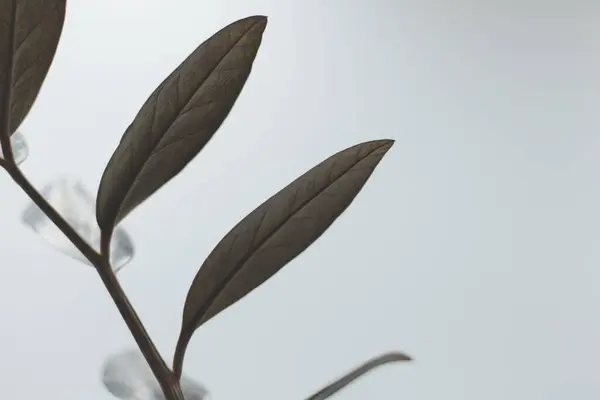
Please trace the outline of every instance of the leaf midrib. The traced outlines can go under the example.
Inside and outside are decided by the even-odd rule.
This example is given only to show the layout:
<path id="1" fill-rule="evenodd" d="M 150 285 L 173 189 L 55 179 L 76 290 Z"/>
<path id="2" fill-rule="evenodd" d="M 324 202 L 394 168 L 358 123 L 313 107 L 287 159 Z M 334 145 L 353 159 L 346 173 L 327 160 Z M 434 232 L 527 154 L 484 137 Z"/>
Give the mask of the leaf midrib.
<path id="1" fill-rule="evenodd" d="M 191 94 L 189 98 L 181 108 L 175 117 L 170 121 L 168 126 L 161 137 L 152 148 L 149 157 L 144 161 L 132 180 L 126 193 L 118 209 L 116 221 L 118 221 L 121 216 L 122 207 L 127 203 L 128 198 L 132 191 L 133 187 L 137 185 L 144 170 L 155 153 L 156 149 L 159 148 L 165 136 L 169 132 L 173 125 L 183 113 L 194 97 L 204 86 L 209 77 L 214 73 L 224 60 L 238 44 L 260 21 L 260 20 L 252 24 L 227 51 L 211 69 L 195 91 Z M 153 119 L 152 126 L 154 126 L 154 119 L 156 115 L 156 107 L 160 91 L 157 95 L 155 103 L 155 109 L 153 113 Z M 179 81 L 181 74 L 180 70 L 176 81 L 178 96 L 179 94 Z"/>
<path id="2" fill-rule="evenodd" d="M 200 314 L 196 327 L 200 325 L 203 318 L 214 302 L 227 286 L 243 268 L 245 264 L 256 252 L 259 249 L 281 229 L 292 217 L 300 212 L 332 185 L 365 160 L 378 150 L 387 145 L 387 142 L 371 151 L 361 159 L 356 162 L 334 180 L 329 183 L 320 190 L 312 197 L 302 203 L 298 208 L 275 227 L 269 235 L 267 235 L 247 252 L 228 275 L 222 284 L 218 285 L 216 289 L 212 292 L 205 306 L 196 315 Z M 268 210 L 268 206 L 262 218 L 263 220 Z M 256 231 L 260 229 L 262 223 L 262 219 Z M 358 149 L 357 156 L 359 155 L 361 149 Z M 334 161 L 332 168 L 336 165 Z"/>

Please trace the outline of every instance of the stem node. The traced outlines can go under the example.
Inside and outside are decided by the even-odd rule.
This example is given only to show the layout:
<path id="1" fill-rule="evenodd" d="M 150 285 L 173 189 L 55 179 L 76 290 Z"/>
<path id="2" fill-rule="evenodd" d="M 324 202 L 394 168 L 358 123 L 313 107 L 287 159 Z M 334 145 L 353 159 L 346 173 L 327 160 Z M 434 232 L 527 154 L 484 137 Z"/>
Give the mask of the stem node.
<path id="1" fill-rule="evenodd" d="M 174 376 L 155 346 L 132 305 L 129 301 L 110 265 L 110 248 L 111 234 L 102 233 L 100 253 L 94 250 L 34 187 L 15 164 L 4 158 L 0 164 L 8 173 L 17 184 L 71 242 L 89 261 L 95 268 L 136 342 L 143 355 L 160 385 L 166 400 L 185 400 L 178 381 Z"/>

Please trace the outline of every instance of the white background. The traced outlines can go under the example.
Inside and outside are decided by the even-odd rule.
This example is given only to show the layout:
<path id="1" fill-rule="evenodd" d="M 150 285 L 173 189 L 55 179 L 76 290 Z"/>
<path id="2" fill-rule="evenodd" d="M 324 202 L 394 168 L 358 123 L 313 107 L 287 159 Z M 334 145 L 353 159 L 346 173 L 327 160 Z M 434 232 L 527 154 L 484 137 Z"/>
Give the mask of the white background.
<path id="1" fill-rule="evenodd" d="M 184 172 L 126 219 L 123 225 L 135 239 L 137 257 L 119 277 L 161 351 L 170 360 L 179 328 L 182 305 L 191 280 L 208 252 L 235 223 L 281 187 L 329 155 L 357 142 L 388 137 L 397 141 L 351 207 L 319 241 L 258 290 L 199 330 L 188 350 L 184 371 L 208 386 L 215 399 L 301 399 L 365 359 L 390 349 L 405 351 L 417 361 L 378 370 L 339 395 L 339 399 L 506 400 L 593 400 L 600 396 L 600 136 L 600 31 L 600 7 L 593 2 L 444 2 L 440 0 L 218 1 L 105 0 L 69 2 L 63 37 L 43 90 L 22 128 L 32 150 L 24 171 L 38 187 L 64 175 L 82 179 L 94 193 L 103 169 L 122 133 L 148 95 L 196 46 L 226 24 L 252 14 L 269 15 L 269 24 L 251 77 L 226 123 L 197 159 Z M 3 175 L 1 219 L 0 344 L 3 399 L 112 399 L 99 382 L 100 366 L 107 355 L 135 345 L 94 270 L 51 249 L 18 221 L 28 199 Z"/>

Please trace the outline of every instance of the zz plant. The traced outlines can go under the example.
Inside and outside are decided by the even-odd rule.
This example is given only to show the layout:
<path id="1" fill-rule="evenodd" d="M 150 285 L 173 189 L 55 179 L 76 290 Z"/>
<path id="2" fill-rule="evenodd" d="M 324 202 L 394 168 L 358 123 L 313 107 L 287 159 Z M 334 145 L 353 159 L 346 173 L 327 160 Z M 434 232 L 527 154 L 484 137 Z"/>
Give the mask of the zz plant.
<path id="1" fill-rule="evenodd" d="M 171 369 L 160 355 L 119 283 L 110 261 L 111 240 L 118 224 L 147 199 L 182 170 L 204 147 L 227 117 L 249 76 L 267 24 L 267 16 L 252 16 L 233 22 L 202 43 L 155 89 L 126 130 L 103 172 L 96 198 L 96 220 L 101 233 L 100 247 L 96 248 L 85 240 L 30 183 L 19 167 L 11 139 L 31 109 L 50 67 L 62 32 L 66 9 L 66 0 L 0 0 L 0 142 L 3 156 L 0 165 L 94 267 L 134 338 L 159 385 L 165 400 L 185 400 L 180 384 L 186 349 L 195 331 L 208 321 L 258 287 L 319 238 L 353 200 L 393 144 L 389 139 L 375 140 L 354 145 L 331 156 L 305 173 L 259 206 L 235 226 L 216 246 L 205 260 L 191 284 L 183 309 L 182 324 Z M 380 365 L 411 359 L 403 353 L 391 352 L 369 360 L 308 398 L 312 400 L 326 399 L 362 375 Z"/>

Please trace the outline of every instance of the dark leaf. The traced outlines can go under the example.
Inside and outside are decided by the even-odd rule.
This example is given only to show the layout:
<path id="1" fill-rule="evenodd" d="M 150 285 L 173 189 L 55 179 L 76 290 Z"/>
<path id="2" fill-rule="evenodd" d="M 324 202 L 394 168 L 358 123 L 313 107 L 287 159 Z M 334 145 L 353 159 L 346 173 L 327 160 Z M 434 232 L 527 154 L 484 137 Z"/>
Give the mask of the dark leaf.
<path id="1" fill-rule="evenodd" d="M 305 400 L 322 400 L 327 399 L 365 374 L 378 367 L 389 363 L 396 362 L 411 361 L 411 358 L 402 353 L 394 352 L 392 353 L 388 353 L 372 359 L 364 363 L 311 396 Z"/>
<path id="2" fill-rule="evenodd" d="M 267 23 L 267 18 L 263 16 L 252 16 L 235 22 L 222 29 L 203 43 L 166 78 L 152 93 L 122 137 L 103 174 L 98 191 L 96 214 L 98 224 L 104 232 L 109 231 L 130 212 L 176 175 L 199 153 L 223 122 L 232 108 L 249 75 Z"/>
<path id="3" fill-rule="evenodd" d="M 10 117 L 9 131 L 11 135 L 17 130 L 29 112 L 39 92 L 55 54 L 64 23 L 66 7 L 66 0 L 0 0 L 0 121 Z M 6 107 L 9 100 L 11 107 Z"/>
<path id="4" fill-rule="evenodd" d="M 310 170 L 273 196 L 253 211 L 229 232 L 206 259 L 193 281 L 184 306 L 182 328 L 177 347 L 174 365 L 180 369 L 187 344 L 195 329 L 237 301 L 271 277 L 285 265 L 303 251 L 321 235 L 350 204 L 361 189 L 380 161 L 393 144 L 393 140 L 376 140 L 353 146 L 332 156 Z"/>

